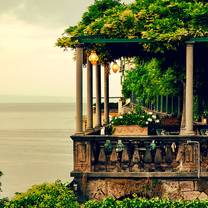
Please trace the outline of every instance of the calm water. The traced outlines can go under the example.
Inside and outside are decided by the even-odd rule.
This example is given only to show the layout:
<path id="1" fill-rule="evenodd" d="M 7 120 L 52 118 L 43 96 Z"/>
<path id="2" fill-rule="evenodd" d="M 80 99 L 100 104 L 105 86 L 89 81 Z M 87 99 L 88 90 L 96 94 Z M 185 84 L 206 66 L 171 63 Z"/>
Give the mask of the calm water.
<path id="1" fill-rule="evenodd" d="M 4 174 L 0 179 L 2 183 L 3 195 L 4 196 L 12 197 L 15 192 L 21 192 L 27 190 L 31 185 L 46 182 L 54 181 L 59 178 L 63 181 L 70 181 L 69 173 L 72 169 L 73 162 L 72 153 L 72 144 L 70 137 L 74 130 L 74 104 L 0 104 L 0 169 Z"/>

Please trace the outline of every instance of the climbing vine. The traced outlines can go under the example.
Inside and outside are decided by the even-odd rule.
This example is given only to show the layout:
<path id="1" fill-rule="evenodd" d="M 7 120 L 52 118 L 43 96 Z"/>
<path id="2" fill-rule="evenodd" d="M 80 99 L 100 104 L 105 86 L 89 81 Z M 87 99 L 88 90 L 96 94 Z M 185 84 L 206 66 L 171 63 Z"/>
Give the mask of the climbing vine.
<path id="1" fill-rule="evenodd" d="M 183 40 L 186 40 L 193 37 L 201 37 L 208 36 L 208 3 L 204 1 L 198 1 L 188 0 L 184 1 L 178 0 L 136 0 L 130 4 L 123 4 L 118 0 L 96 0 L 94 4 L 90 6 L 87 11 L 83 14 L 82 19 L 77 25 L 67 28 L 63 36 L 58 39 L 56 45 L 65 48 L 74 48 L 78 42 L 76 38 L 77 36 L 88 35 L 104 36 L 110 38 L 141 38 L 153 41 L 153 42 L 143 44 L 143 50 L 158 53 L 164 53 L 169 50 L 176 50 L 180 48 Z M 107 53 L 107 50 L 103 44 L 100 48 L 103 48 L 103 53 Z"/>
<path id="2" fill-rule="evenodd" d="M 126 5 L 119 0 L 95 0 L 94 4 L 88 7 L 87 11 L 83 15 L 81 21 L 76 25 L 68 27 L 62 36 L 57 40 L 56 45 L 64 49 L 71 48 L 75 48 L 79 41 L 79 36 L 102 37 L 111 39 L 114 38 L 140 38 L 148 41 L 139 44 L 129 45 L 124 45 L 91 44 L 85 45 L 85 51 L 88 52 L 95 48 L 100 58 L 101 63 L 110 62 L 121 57 L 131 57 L 138 56 L 143 58 L 142 62 L 137 62 L 135 70 L 127 73 L 123 88 L 123 92 L 126 97 L 129 97 L 132 90 L 139 98 L 146 96 L 149 100 L 156 95 L 171 95 L 182 94 L 185 78 L 185 41 L 198 37 L 208 37 L 208 2 L 205 0 L 137 0 Z M 199 99 L 200 103 L 196 105 L 203 109 L 208 108 L 206 105 L 207 101 L 207 97 L 203 92 L 208 92 L 207 81 L 207 68 L 203 51 L 199 52 L 196 58 L 200 59 L 200 55 L 202 55 L 200 69 L 197 69 L 198 74 L 195 80 L 194 87 L 194 93 Z M 207 53 L 207 49 L 205 49 L 205 54 Z"/>

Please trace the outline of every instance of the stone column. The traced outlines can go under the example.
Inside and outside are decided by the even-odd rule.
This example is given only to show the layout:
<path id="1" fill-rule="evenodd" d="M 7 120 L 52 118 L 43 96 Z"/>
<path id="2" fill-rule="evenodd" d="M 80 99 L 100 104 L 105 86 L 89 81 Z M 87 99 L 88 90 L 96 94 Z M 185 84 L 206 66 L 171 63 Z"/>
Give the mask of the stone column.
<path id="1" fill-rule="evenodd" d="M 185 134 L 190 135 L 190 134 L 194 134 L 193 127 L 193 47 L 193 43 L 188 43 L 186 46 L 186 112 L 185 117 L 186 123 L 185 130 Z"/>
<path id="2" fill-rule="evenodd" d="M 82 87 L 83 83 L 82 82 L 82 73 L 83 55 L 83 50 L 82 46 L 78 45 L 76 49 L 76 134 L 81 134 L 83 131 L 83 120 L 82 122 L 83 114 L 83 110 L 82 106 L 83 100 L 82 96 L 83 92 Z"/>
<path id="3" fill-rule="evenodd" d="M 108 63 L 104 65 L 104 120 L 105 124 L 108 124 L 109 122 L 109 76 L 110 68 L 109 63 Z"/>
<path id="4" fill-rule="evenodd" d="M 87 62 L 87 130 L 92 130 L 93 128 L 93 78 L 92 80 L 93 74 L 92 65 L 88 59 Z"/>
<path id="5" fill-rule="evenodd" d="M 95 68 L 95 70 L 96 74 L 95 72 L 96 79 L 95 83 L 96 85 L 96 127 L 100 127 L 101 125 L 101 65 L 99 64 L 97 64 Z"/>

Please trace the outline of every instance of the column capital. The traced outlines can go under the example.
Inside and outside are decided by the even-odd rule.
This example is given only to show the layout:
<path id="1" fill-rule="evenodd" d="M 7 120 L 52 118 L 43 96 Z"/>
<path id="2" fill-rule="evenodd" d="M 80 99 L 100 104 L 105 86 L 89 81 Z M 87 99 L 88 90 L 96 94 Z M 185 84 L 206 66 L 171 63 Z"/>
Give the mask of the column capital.
<path id="1" fill-rule="evenodd" d="M 189 47 L 193 47 L 195 43 L 195 41 L 186 41 L 186 46 Z"/>
<path id="2" fill-rule="evenodd" d="M 76 48 L 84 48 L 84 44 L 82 43 L 78 43 L 80 44 L 76 44 Z"/>

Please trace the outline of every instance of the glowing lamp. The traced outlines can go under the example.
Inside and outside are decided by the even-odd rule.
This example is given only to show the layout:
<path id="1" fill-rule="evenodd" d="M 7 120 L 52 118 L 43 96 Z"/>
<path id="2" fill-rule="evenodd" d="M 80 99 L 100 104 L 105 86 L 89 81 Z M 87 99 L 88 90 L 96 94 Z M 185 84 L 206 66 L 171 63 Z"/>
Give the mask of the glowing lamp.
<path id="1" fill-rule="evenodd" d="M 115 61 L 112 66 L 112 70 L 115 74 L 118 70 L 119 72 L 120 67 L 119 66 Z"/>
<path id="2" fill-rule="evenodd" d="M 89 57 L 89 62 L 90 60 L 91 64 L 96 65 L 99 59 L 99 58 L 96 53 L 96 51 L 92 51 Z"/>

